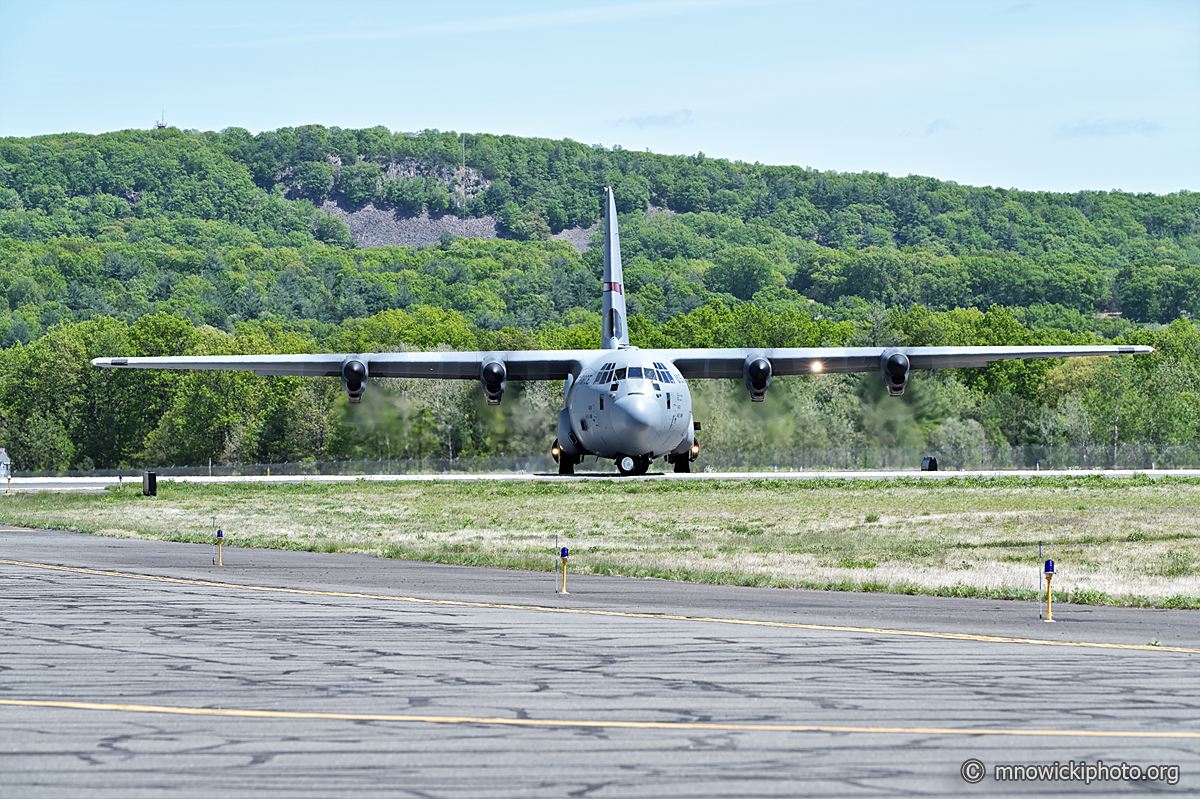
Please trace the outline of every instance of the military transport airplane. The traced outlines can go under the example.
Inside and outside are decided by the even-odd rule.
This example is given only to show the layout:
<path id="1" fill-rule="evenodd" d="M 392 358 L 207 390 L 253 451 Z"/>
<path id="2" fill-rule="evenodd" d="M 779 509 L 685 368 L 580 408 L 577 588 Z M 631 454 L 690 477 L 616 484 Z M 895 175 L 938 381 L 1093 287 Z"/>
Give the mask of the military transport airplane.
<path id="1" fill-rule="evenodd" d="M 621 475 L 644 475 L 653 460 L 662 457 L 678 472 L 688 472 L 700 449 L 687 379 L 743 379 L 751 401 L 762 402 L 774 376 L 879 371 L 890 395 L 902 395 L 912 369 L 979 367 L 1001 360 L 1153 353 L 1150 346 L 915 347 L 640 349 L 629 344 L 616 212 L 612 189 L 605 188 L 606 234 L 604 243 L 602 341 L 600 350 L 329 354 L 96 358 L 92 365 L 103 368 L 245 370 L 259 375 L 340 376 L 350 403 L 359 403 L 370 377 L 478 380 L 489 405 L 499 405 L 509 380 L 565 380 L 565 391 L 552 450 L 561 474 L 571 474 L 585 456 L 614 460 Z"/>

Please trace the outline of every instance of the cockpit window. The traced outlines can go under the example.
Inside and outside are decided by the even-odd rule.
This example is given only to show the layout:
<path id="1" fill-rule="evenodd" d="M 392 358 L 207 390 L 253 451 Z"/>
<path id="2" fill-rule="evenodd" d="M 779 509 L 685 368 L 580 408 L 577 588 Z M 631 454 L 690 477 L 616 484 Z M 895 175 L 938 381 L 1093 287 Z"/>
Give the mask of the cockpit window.
<path id="1" fill-rule="evenodd" d="M 613 379 L 618 381 L 626 379 L 626 375 L 627 369 L 623 367 L 615 370 L 614 378 Z M 640 378 L 640 368 L 639 371 L 639 376 Z"/>
<path id="2" fill-rule="evenodd" d="M 634 366 L 635 367 L 628 367 L 628 377 L 631 379 L 641 379 L 643 376 L 643 368 Z"/>
<path id="3" fill-rule="evenodd" d="M 594 384 L 604 384 L 609 382 L 613 376 L 613 370 L 615 366 L 615 362 L 610 362 L 601 366 L 595 379 Z"/>
<path id="4" fill-rule="evenodd" d="M 655 361 L 655 367 L 658 369 L 661 380 L 666 383 L 673 383 L 675 382 L 674 378 L 668 368 L 663 364 Z"/>

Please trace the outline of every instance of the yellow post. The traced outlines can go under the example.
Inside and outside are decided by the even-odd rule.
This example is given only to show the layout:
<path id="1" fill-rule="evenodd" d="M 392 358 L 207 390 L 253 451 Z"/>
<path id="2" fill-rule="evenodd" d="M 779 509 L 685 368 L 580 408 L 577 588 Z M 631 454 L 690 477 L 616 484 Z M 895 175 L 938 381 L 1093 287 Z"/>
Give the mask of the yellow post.
<path id="1" fill-rule="evenodd" d="M 566 585 L 566 579 L 567 563 L 569 555 L 569 551 L 567 547 L 563 547 L 561 550 L 562 574 L 561 590 L 560 591 L 561 594 L 567 594 Z"/>
<path id="2" fill-rule="evenodd" d="M 218 556 L 218 566 L 223 566 L 222 552 L 223 534 L 223 530 L 218 530 L 217 534 Z"/>
<path id="3" fill-rule="evenodd" d="M 1052 622 L 1052 599 L 1051 582 L 1052 574 L 1046 574 L 1047 589 L 1046 596 L 1047 613 L 1045 621 L 1048 622 Z"/>

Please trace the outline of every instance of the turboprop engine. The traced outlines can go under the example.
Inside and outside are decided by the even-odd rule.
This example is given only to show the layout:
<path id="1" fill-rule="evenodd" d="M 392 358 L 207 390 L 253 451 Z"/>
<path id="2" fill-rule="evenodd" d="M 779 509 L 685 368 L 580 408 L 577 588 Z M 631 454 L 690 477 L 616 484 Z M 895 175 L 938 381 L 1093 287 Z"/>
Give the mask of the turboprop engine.
<path id="1" fill-rule="evenodd" d="M 498 360 L 492 360 L 482 364 L 480 372 L 480 382 L 488 405 L 499 405 L 506 386 L 507 371 L 504 363 Z"/>
<path id="2" fill-rule="evenodd" d="M 751 355 L 746 358 L 743 367 L 744 381 L 753 402 L 762 402 L 771 382 L 772 368 L 769 360 L 763 357 Z"/>
<path id="3" fill-rule="evenodd" d="M 352 357 L 345 360 L 342 365 L 343 386 L 349 402 L 356 404 L 360 402 L 365 388 L 365 382 L 368 376 L 368 368 L 361 360 Z"/>
<path id="4" fill-rule="evenodd" d="M 893 396 L 899 396 L 903 394 L 908 379 L 911 366 L 908 357 L 898 350 L 890 349 L 883 352 L 880 359 L 880 371 L 889 394 Z"/>

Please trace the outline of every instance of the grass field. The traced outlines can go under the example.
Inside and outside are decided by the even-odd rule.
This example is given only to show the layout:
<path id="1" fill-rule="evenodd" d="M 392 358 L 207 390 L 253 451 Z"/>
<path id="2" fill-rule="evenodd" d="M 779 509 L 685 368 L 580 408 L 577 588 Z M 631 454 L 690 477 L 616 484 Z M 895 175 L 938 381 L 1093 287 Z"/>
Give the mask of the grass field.
<path id="1" fill-rule="evenodd" d="M 627 575 L 744 585 L 1032 599 L 1043 589 L 1038 547 L 1057 563 L 1056 599 L 1083 603 L 1200 608 L 1200 479 L 1109 478 L 1093 475 L 1067 478 L 973 478 L 941 480 L 826 480 L 499 482 L 381 482 L 211 485 L 159 482 L 159 497 L 143 498 L 136 489 L 99 495 L 19 494 L 0 498 L 0 523 L 195 543 L 212 541 L 213 518 L 226 531 L 226 545 L 372 553 L 387 557 L 546 570 L 554 568 L 554 541 L 571 548 L 571 572 Z"/>

